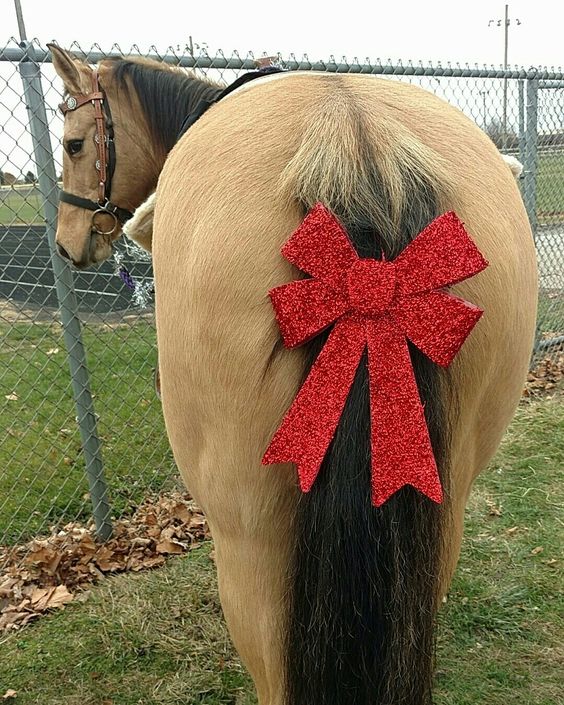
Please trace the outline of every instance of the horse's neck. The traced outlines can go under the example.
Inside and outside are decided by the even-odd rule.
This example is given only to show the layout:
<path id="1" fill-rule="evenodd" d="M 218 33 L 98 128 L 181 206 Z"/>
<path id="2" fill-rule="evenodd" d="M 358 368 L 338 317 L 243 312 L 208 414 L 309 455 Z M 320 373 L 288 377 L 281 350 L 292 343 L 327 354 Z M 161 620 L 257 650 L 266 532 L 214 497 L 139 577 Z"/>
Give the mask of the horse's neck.
<path id="1" fill-rule="evenodd" d="M 124 133 L 129 139 L 129 151 L 131 155 L 125 171 L 135 182 L 137 203 L 132 205 L 136 208 L 156 187 L 159 176 L 169 152 L 175 145 L 185 118 L 190 115 L 202 100 L 211 100 L 222 91 L 222 87 L 176 71 L 161 70 L 133 61 L 126 60 L 112 65 L 113 79 L 110 83 L 116 88 L 112 99 L 124 110 L 121 116 Z M 121 87 L 128 85 L 126 95 L 134 94 L 136 98 L 123 104 Z M 139 113 L 143 114 L 145 126 L 140 126 Z"/>
<path id="2" fill-rule="evenodd" d="M 137 122 L 139 126 L 139 134 L 145 134 L 144 143 L 144 150 L 146 157 L 146 168 L 150 185 L 149 190 L 145 189 L 142 195 L 142 201 L 155 187 L 169 152 L 176 143 L 185 119 L 196 109 L 202 100 L 212 100 L 223 90 L 222 86 L 212 84 L 192 76 L 186 76 L 185 80 L 178 83 L 164 81 L 158 94 L 158 101 L 148 102 L 147 93 L 143 96 L 138 94 L 137 98 L 141 106 L 143 117 L 143 125 L 139 124 L 139 113 L 131 116 L 132 122 Z"/>
<path id="3" fill-rule="evenodd" d="M 223 90 L 222 86 L 214 85 L 193 76 L 183 76 L 179 77 L 177 73 L 164 71 L 156 75 L 161 79 L 158 86 L 152 85 L 149 91 L 146 86 L 140 86 L 142 93 L 137 95 L 142 108 L 155 153 L 161 152 L 160 159 L 164 163 L 168 154 L 178 140 L 186 118 L 198 109 L 202 101 L 212 101 Z"/>

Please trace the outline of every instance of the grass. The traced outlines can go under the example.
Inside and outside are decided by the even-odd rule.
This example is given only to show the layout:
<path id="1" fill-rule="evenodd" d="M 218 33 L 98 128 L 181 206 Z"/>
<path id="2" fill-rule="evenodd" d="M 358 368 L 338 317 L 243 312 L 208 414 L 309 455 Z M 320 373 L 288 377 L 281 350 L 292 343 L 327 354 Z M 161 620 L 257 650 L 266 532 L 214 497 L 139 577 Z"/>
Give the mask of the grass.
<path id="1" fill-rule="evenodd" d="M 561 333 L 564 325 L 564 290 L 559 293 L 553 292 L 541 291 L 539 292 L 537 316 L 537 326 L 540 331 L 546 333 Z"/>
<path id="2" fill-rule="evenodd" d="M 30 703 L 77 705 L 131 705 L 155 703 L 202 703 L 218 705 L 233 703 L 235 694 L 251 690 L 250 682 L 233 651 L 221 616 L 214 571 L 208 544 L 191 554 L 187 560 L 171 561 L 164 569 L 148 574 L 129 575 L 125 580 L 112 580 L 96 591 L 85 604 L 73 604 L 64 613 L 45 620 L 42 624 L 10 637 L 2 646 L 3 657 L 0 663 L 0 696 L 10 687 L 18 692 L 16 703 Z"/>
<path id="3" fill-rule="evenodd" d="M 552 154 L 542 153 L 539 154 L 539 163 L 537 177 L 537 209 L 542 220 L 543 214 L 558 213 L 556 214 L 564 213 L 564 152 L 556 152 Z"/>
<path id="4" fill-rule="evenodd" d="M 42 202 L 38 193 L 24 197 L 22 194 L 14 189 L 9 195 L 0 202 L 0 225 L 23 225 L 43 223 L 44 219 L 42 208 Z"/>
<path id="5" fill-rule="evenodd" d="M 0 447 L 0 543 L 19 541 L 35 535 L 55 523 L 90 518 L 88 490 L 63 337 L 59 324 L 15 324 L 0 327 L 0 417 L 7 420 L 7 434 Z M 157 491 L 168 483 L 174 483 L 176 475 L 165 431 L 159 402 L 154 393 L 152 370 L 156 364 L 155 334 L 151 323 L 142 320 L 133 325 L 125 324 L 117 327 L 85 326 L 84 337 L 95 408 L 100 417 L 98 423 L 110 499 L 115 515 L 128 511 L 144 498 L 151 489 Z"/>
<path id="6" fill-rule="evenodd" d="M 523 403 L 490 469 L 479 478 L 468 506 L 466 536 L 458 571 L 440 618 L 436 705 L 508 705 L 555 705 L 561 698 L 563 608 L 561 570 L 562 522 L 560 512 L 564 482 L 564 404 L 562 396 Z M 209 543 L 182 559 L 171 560 L 164 569 L 148 573 L 115 577 L 95 588 L 86 603 L 76 603 L 18 633 L 0 639 L 0 694 L 10 687 L 18 692 L 15 704 L 70 705 L 174 705 L 251 705 L 254 701 L 250 682 L 229 643 L 218 603 L 214 567 L 209 557 Z"/>

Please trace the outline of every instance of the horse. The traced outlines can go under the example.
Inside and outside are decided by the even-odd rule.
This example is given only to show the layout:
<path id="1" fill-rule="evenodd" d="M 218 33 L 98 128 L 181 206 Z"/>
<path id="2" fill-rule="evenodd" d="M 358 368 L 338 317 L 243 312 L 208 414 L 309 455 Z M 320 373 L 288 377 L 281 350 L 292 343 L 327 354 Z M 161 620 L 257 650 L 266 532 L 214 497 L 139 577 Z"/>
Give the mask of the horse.
<path id="1" fill-rule="evenodd" d="M 212 101 L 224 88 L 220 85 L 160 62 L 143 59 L 105 59 L 94 71 L 90 66 L 54 44 L 49 44 L 54 68 L 64 85 L 65 95 L 60 107 L 65 117 L 63 145 L 63 190 L 59 211 L 56 238 L 58 253 L 79 269 L 99 264 L 112 256 L 112 244 L 122 233 L 123 226 L 135 211 L 155 189 L 158 178 L 168 153 L 175 144 L 184 119 L 203 101 Z M 138 243 L 150 251 L 151 237 Z"/>
<path id="2" fill-rule="evenodd" d="M 463 532 L 464 510 L 473 482 L 493 456 L 519 402 L 533 346 L 537 293 L 536 257 L 530 226 L 514 177 L 490 139 L 459 110 L 414 85 L 369 76 L 287 72 L 253 81 L 210 107 L 171 148 L 158 179 L 152 246 L 156 291 L 156 321 L 163 414 L 174 457 L 188 488 L 205 513 L 213 536 L 220 597 L 230 635 L 255 684 L 260 705 L 430 705 L 432 698 L 436 615 L 457 564 Z M 393 261 L 440 215 L 454 210 L 490 266 L 449 289 L 485 312 L 451 365 L 443 370 L 409 342 L 409 354 L 444 495 L 440 504 L 407 484 L 376 508 L 370 499 L 370 398 L 368 361 L 363 355 L 318 477 L 307 493 L 300 489 L 292 463 L 260 465 L 266 447 L 331 334 L 329 328 L 294 351 L 284 347 L 267 293 L 302 275 L 280 253 L 282 247 L 318 203 L 334 216 L 359 257 Z M 98 73 L 115 121 L 116 162 L 115 201 L 134 208 L 133 179 L 139 174 L 138 197 L 152 190 L 158 169 L 146 170 L 148 144 L 132 138 L 134 125 L 155 130 L 141 86 L 111 62 L 102 62 Z M 92 127 L 95 117 L 90 106 L 80 115 L 66 113 L 65 146 L 79 139 L 84 157 L 66 154 L 63 185 L 82 197 L 94 199 Z M 92 219 L 66 202 L 56 238 L 74 264 L 85 267 L 108 252 L 107 235 L 91 234 Z M 93 91 L 87 66 L 74 67 L 59 55 L 55 65 L 73 98 Z M 82 228 L 69 229 L 71 212 Z"/>

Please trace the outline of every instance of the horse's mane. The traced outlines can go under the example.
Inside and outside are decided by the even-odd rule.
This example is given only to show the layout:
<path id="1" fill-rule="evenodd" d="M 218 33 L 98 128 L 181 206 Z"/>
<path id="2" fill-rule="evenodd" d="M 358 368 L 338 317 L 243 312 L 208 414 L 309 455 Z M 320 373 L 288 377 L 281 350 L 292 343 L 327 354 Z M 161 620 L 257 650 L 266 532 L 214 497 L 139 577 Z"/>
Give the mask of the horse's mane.
<path id="1" fill-rule="evenodd" d="M 220 85 L 191 75 L 180 69 L 144 59 L 117 58 L 108 60 L 112 71 L 112 78 L 120 89 L 124 90 L 130 97 L 130 87 L 134 89 L 145 116 L 155 147 L 163 150 L 166 155 L 176 143 L 180 129 L 185 118 L 202 99 L 213 99 L 224 88 Z"/>

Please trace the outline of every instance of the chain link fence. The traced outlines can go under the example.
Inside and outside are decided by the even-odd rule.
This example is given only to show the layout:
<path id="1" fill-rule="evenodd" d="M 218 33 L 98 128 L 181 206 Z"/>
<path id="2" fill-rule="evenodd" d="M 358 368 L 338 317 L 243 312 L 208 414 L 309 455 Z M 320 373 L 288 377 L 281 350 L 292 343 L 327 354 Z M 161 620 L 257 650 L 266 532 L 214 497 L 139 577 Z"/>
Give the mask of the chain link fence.
<path id="1" fill-rule="evenodd" d="M 63 122 L 56 108 L 61 99 L 61 81 L 55 76 L 49 53 L 36 42 L 22 45 L 14 39 L 0 51 L 0 428 L 0 547 L 19 543 L 70 521 L 86 521 L 94 513 L 100 538 L 110 535 L 112 519 L 131 512 L 142 499 L 177 487 L 179 481 L 168 444 L 153 380 L 156 352 L 152 305 L 138 308 L 109 261 L 98 269 L 77 273 L 53 253 Z M 280 64 L 289 69 L 379 74 L 387 78 L 415 83 L 456 105 L 486 131 L 503 152 L 517 157 L 525 166 L 520 185 L 536 238 L 540 273 L 539 312 L 536 357 L 558 354 L 564 344 L 564 74 L 535 71 L 483 69 L 457 66 L 387 65 L 343 61 L 312 62 L 306 57 L 279 57 Z M 256 65 L 254 55 L 210 56 L 203 50 L 191 46 L 161 56 L 153 48 L 147 55 L 227 83 Z M 117 246 L 129 271 L 141 285 L 151 282 L 151 265 L 121 241 Z M 105 54 L 98 45 L 85 52 L 77 45 L 68 48 L 78 56 L 93 63 L 106 56 L 124 55 L 116 45 Z M 125 54 L 143 56 L 137 46 Z"/>

